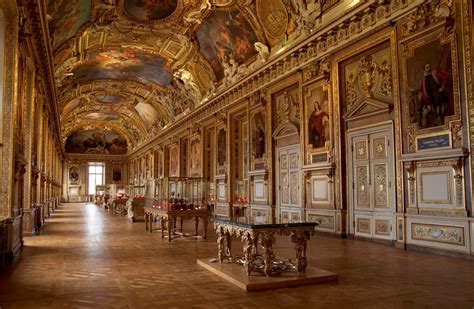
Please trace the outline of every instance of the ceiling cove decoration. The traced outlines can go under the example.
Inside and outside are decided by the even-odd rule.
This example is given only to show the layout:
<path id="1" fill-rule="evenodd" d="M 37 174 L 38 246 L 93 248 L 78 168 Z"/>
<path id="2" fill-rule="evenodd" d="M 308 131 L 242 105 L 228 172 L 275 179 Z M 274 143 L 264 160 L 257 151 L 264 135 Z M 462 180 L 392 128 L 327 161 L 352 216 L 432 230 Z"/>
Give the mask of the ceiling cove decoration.
<path id="1" fill-rule="evenodd" d="M 123 0 L 123 6 L 126 14 L 135 19 L 141 21 L 148 21 L 161 20 L 167 18 L 174 13 L 178 5 L 178 0 Z"/>
<path id="2" fill-rule="evenodd" d="M 79 29 L 89 21 L 91 14 L 92 0 L 49 0 L 47 9 L 50 19 L 48 26 L 52 43 L 53 50 L 55 50 L 63 43 L 71 38 L 77 33 Z"/>
<path id="3" fill-rule="evenodd" d="M 165 68 L 165 59 L 161 55 L 146 51 L 136 50 L 129 48 L 109 48 L 100 49 L 92 52 L 88 55 L 87 60 L 72 70 L 72 74 L 76 80 L 94 80 L 101 79 L 130 80 L 139 82 L 143 84 L 155 83 L 163 87 L 169 87 L 173 76 L 169 69 Z"/>
<path id="4" fill-rule="evenodd" d="M 258 42 L 257 35 L 245 15 L 237 8 L 232 10 L 212 11 L 208 17 L 198 29 L 196 35 L 201 52 L 207 60 L 212 68 L 216 76 L 219 80 L 231 74 L 232 70 L 236 70 L 238 66 L 244 64 L 257 54 L 254 44 Z"/>
<path id="5" fill-rule="evenodd" d="M 102 130 L 87 130 L 73 133 L 67 138 L 65 148 L 66 152 L 71 153 L 100 154 L 122 155 L 127 153 L 127 144 L 126 140 L 115 132 Z"/>
<path id="6" fill-rule="evenodd" d="M 126 140 L 128 152 L 149 140 L 199 107 L 206 104 L 229 87 L 264 65 L 266 61 L 277 55 L 288 44 L 295 44 L 305 38 L 305 34 L 318 21 L 314 12 L 321 12 L 308 5 L 301 6 L 302 1 L 276 0 L 46 0 L 50 37 L 53 51 L 55 84 L 60 117 L 63 148 L 69 135 L 86 130 L 105 130 L 116 133 Z M 334 5 L 339 0 L 327 0 L 325 7 Z"/>

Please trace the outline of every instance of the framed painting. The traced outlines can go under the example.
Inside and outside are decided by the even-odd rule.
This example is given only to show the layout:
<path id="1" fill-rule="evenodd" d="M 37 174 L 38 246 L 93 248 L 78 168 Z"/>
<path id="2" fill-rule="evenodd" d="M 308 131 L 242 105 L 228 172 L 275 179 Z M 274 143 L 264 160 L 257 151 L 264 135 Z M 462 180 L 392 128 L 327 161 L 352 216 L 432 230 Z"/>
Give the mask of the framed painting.
<path id="1" fill-rule="evenodd" d="M 266 151 L 266 137 L 265 114 L 263 109 L 259 109 L 251 114 L 251 147 L 252 169 L 255 170 L 255 163 L 264 162 L 265 155 Z"/>
<path id="2" fill-rule="evenodd" d="M 79 184 L 79 167 L 77 166 L 71 166 L 69 170 L 69 180 L 70 184 Z"/>
<path id="3" fill-rule="evenodd" d="M 416 136 L 449 130 L 453 130 L 453 121 L 460 121 L 459 85 L 457 63 L 456 42 L 454 33 L 448 35 L 444 30 L 444 26 L 440 28 L 402 43 L 400 47 L 402 51 L 401 55 L 402 69 L 402 110 L 404 127 L 408 129 L 408 143 L 410 152 L 416 151 Z M 458 134 L 452 134 L 452 138 L 456 138 Z"/>
<path id="4" fill-rule="evenodd" d="M 163 152 L 161 148 L 155 151 L 156 159 L 156 172 L 157 178 L 162 178 L 164 175 L 164 163 Z"/>
<path id="5" fill-rule="evenodd" d="M 179 149 L 178 144 L 174 144 L 170 146 L 169 147 L 169 176 L 172 177 L 179 177 L 179 162 L 180 164 Z"/>
<path id="6" fill-rule="evenodd" d="M 122 181 L 122 171 L 121 167 L 117 166 L 114 166 L 112 172 L 112 177 L 113 181 L 117 183 Z"/>
<path id="7" fill-rule="evenodd" d="M 201 140 L 200 135 L 193 135 L 189 140 L 190 157 L 189 158 L 189 175 L 192 177 L 197 177 L 201 176 L 201 168 L 202 164 L 201 155 Z"/>
<path id="8" fill-rule="evenodd" d="M 222 127 L 217 130 L 217 161 L 218 171 L 220 171 L 220 168 L 225 167 L 226 161 L 226 131 L 224 127 Z"/>
<path id="9" fill-rule="evenodd" d="M 305 142 L 307 153 L 307 164 L 312 164 L 312 154 L 315 153 L 327 151 L 332 148 L 332 107 L 329 88 L 330 88 L 329 84 L 323 78 L 314 83 L 304 87 L 304 130 Z"/>

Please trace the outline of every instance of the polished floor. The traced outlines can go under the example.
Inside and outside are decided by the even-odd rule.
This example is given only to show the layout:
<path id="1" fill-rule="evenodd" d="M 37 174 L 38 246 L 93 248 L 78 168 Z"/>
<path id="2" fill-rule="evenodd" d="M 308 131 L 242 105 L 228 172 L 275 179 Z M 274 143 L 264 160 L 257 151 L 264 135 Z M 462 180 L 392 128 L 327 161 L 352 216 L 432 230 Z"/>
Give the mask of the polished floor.
<path id="1" fill-rule="evenodd" d="M 143 223 L 129 223 L 123 218 L 106 212 L 92 204 L 63 204 L 48 220 L 40 236 L 26 238 L 23 252 L 15 262 L 0 278 L 0 308 L 220 308 L 474 308 L 474 261 L 401 250 L 386 245 L 363 241 L 316 236 L 309 243 L 309 264 L 338 273 L 340 281 L 333 283 L 261 292 L 247 293 L 196 265 L 196 259 L 216 256 L 215 237 L 210 224 L 209 233 L 212 237 L 207 241 L 188 238 L 172 241 L 162 240 L 159 233 L 146 234 Z M 278 238 L 277 243 L 277 254 L 282 255 L 291 252 L 291 245 L 286 238 Z M 236 241 L 233 248 L 240 247 Z M 191 231 L 192 222 L 187 224 Z"/>

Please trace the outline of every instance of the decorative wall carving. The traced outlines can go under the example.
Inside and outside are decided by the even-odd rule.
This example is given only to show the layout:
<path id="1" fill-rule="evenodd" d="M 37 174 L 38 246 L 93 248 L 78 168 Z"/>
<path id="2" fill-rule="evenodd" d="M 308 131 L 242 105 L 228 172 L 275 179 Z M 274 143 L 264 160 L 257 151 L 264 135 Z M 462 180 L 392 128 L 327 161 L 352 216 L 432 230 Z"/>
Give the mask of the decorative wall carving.
<path id="1" fill-rule="evenodd" d="M 411 226 L 412 239 L 419 240 L 434 242 L 444 243 L 461 246 L 465 246 L 464 232 L 464 228 L 462 227 L 428 224 L 412 223 Z"/>

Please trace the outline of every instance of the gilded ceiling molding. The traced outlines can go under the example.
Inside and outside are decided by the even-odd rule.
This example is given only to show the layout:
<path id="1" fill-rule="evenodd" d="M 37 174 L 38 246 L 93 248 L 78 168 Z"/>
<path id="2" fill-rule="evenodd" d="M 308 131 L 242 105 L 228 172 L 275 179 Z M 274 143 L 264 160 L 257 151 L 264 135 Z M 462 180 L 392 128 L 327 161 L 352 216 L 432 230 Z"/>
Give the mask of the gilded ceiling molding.
<path id="1" fill-rule="evenodd" d="M 420 2 L 416 0 L 403 1 L 395 0 L 373 3 L 363 2 L 338 16 L 337 23 L 329 23 L 328 27 L 319 29 L 309 38 L 301 41 L 280 55 L 276 52 L 274 57 L 251 73 L 239 80 L 216 96 L 200 105 L 191 113 L 170 124 L 157 134 L 152 141 L 143 143 L 134 150 L 130 152 L 129 157 L 133 157 L 146 151 L 168 137 L 177 134 L 190 122 L 199 122 L 221 110 L 243 99 L 268 86 L 278 80 L 287 77 L 315 60 L 320 60 L 350 43 L 358 40 L 373 31 L 413 9 Z"/>
<path id="2" fill-rule="evenodd" d="M 36 64 L 45 86 L 45 91 L 48 101 L 45 105 L 46 109 L 50 115 L 54 124 L 54 139 L 59 143 L 61 134 L 60 130 L 59 115 L 55 88 L 54 75 L 54 71 L 51 46 L 48 34 L 48 30 L 45 5 L 45 1 L 43 0 L 38 1 L 32 0 L 23 0 L 20 4 L 26 8 L 27 17 L 25 16 L 31 24 L 32 30 L 31 37 L 38 60 Z"/>

